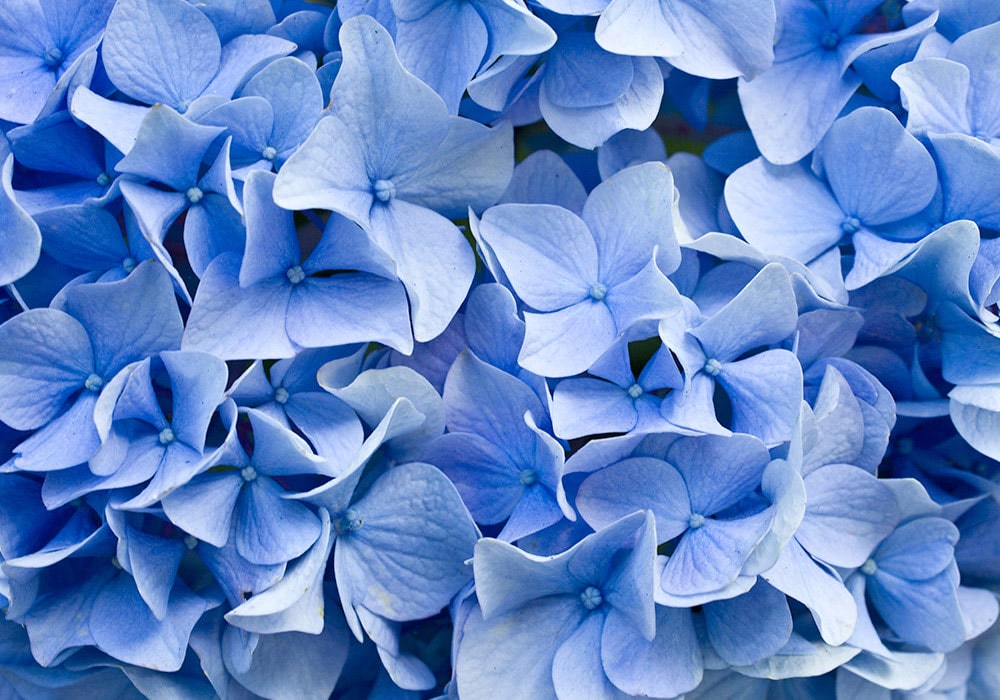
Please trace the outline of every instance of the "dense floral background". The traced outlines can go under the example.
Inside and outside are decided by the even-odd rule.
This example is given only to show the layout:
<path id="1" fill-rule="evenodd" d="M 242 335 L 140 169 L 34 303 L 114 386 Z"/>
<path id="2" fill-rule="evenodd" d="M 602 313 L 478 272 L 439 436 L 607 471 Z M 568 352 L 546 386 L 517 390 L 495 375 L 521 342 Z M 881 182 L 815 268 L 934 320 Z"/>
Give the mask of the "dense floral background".
<path id="1" fill-rule="evenodd" d="M 989 0 L 303 0 L 4 0 L 0 15 L 0 698 L 204 698 L 699 699 L 992 700 L 1000 694 L 1000 4 Z"/>

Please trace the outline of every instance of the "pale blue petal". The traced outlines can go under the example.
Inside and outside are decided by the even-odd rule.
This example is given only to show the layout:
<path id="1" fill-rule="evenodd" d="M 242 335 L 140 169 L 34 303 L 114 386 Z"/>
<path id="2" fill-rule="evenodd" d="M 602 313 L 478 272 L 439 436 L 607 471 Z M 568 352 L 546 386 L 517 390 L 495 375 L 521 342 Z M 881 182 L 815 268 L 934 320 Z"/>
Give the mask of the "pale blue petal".
<path id="1" fill-rule="evenodd" d="M 240 260 L 237 255 L 230 253 L 219 257 L 210 264 L 203 274 L 183 337 L 182 349 L 209 352 L 223 359 L 292 357 L 297 349 L 285 332 L 285 317 L 293 288 L 287 278 L 272 278 L 247 288 L 239 287 Z M 255 320 L 251 325 L 245 321 L 251 317 Z"/>
<path id="2" fill-rule="evenodd" d="M 800 544 L 814 557 L 834 566 L 852 568 L 861 566 L 875 548 L 895 527 L 898 517 L 898 510 L 891 492 L 873 476 L 862 469 L 844 464 L 834 464 L 814 470 L 804 478 L 807 492 L 806 515 L 795 535 Z"/>
<path id="3" fill-rule="evenodd" d="M 611 346 L 618 334 L 618 330 L 610 310 L 604 303 L 588 299 L 553 313 L 541 314 L 525 312 L 526 335 L 518 360 L 522 367 L 537 374 L 550 377 L 565 377 L 583 372 Z"/>
<path id="4" fill-rule="evenodd" d="M 742 167 L 729 177 L 725 186 L 725 201 L 730 214 L 746 240 L 754 247 L 765 253 L 793 258 L 802 262 L 809 262 L 836 244 L 843 235 L 840 226 L 846 216 L 823 181 L 815 177 L 805 165 L 774 166 L 760 158 Z"/>
<path id="5" fill-rule="evenodd" d="M 572 212 L 553 205 L 507 204 L 490 208 L 479 221 L 480 232 L 506 273 L 515 292 L 526 304 L 538 311 L 556 311 L 585 299 L 592 284 L 599 283 L 599 257 L 593 236 L 584 222 Z"/>
<path id="6" fill-rule="evenodd" d="M 770 657 L 779 652 L 788 641 L 792 631 L 792 618 L 785 595 L 760 579 L 749 592 L 731 599 L 716 601 L 704 607 L 707 636 L 712 646 L 722 659 L 734 666 L 745 666 Z"/>
<path id="7" fill-rule="evenodd" d="M 360 528 L 340 537 L 337 546 L 337 558 L 350 558 L 354 592 L 353 602 L 390 619 L 401 621 L 431 616 L 444 607 L 465 583 L 471 579 L 472 571 L 464 562 L 472 556 L 478 532 L 454 487 L 439 470 L 427 464 L 411 463 L 392 469 L 381 477 L 364 497 L 350 506 L 364 522 Z"/>
<path id="8" fill-rule="evenodd" d="M 24 276 L 35 266 L 41 251 L 41 235 L 38 226 L 17 202 L 11 184 L 14 156 L 10 155 L 6 158 L 0 173 L 0 185 L 3 189 L 0 193 L 0 221 L 4 221 L 0 229 L 0 247 L 4 252 L 0 260 L 0 285 L 10 284 Z"/>
<path id="9" fill-rule="evenodd" d="M 221 56 L 221 44 L 212 23 L 202 13 L 183 0 L 126 0 L 117 4 L 109 17 L 102 48 L 102 58 L 109 77 L 116 87 L 134 99 L 149 104 L 162 103 L 185 110 L 190 102 L 199 96 L 217 72 Z M 183 31 L 164 29 L 182 27 Z"/>
<path id="10" fill-rule="evenodd" d="M 4 357 L 0 358 L 0 379 L 3 383 L 3 390 L 0 394 L 0 420 L 17 430 L 37 429 L 60 414 L 67 399 L 82 387 L 94 369 L 91 345 L 86 329 L 75 319 L 64 312 L 53 309 L 35 309 L 21 313 L 0 326 L 0 344 L 4 349 Z"/>
<path id="11" fill-rule="evenodd" d="M 672 273 L 680 264 L 680 252 L 673 229 L 673 202 L 674 184 L 670 170 L 662 163 L 647 163 L 626 169 L 617 173 L 596 187 L 587 199 L 581 216 L 594 237 L 598 253 L 598 279 L 608 285 L 625 280 L 641 271 L 653 250 L 658 248 L 657 261 L 664 275 Z"/>
<path id="12" fill-rule="evenodd" d="M 372 222 L 376 240 L 396 262 L 399 279 L 403 282 L 409 297 L 414 339 L 419 342 L 429 341 L 443 332 L 464 300 L 475 272 L 475 257 L 472 250 L 455 225 L 439 214 L 400 200 L 393 200 L 387 205 L 373 207 Z"/>
<path id="13" fill-rule="evenodd" d="M 669 541 L 687 530 L 691 509 L 685 483 L 678 471 L 662 460 L 646 457 L 638 457 L 621 461 L 588 476 L 578 490 L 575 505 L 584 519 L 594 530 L 602 528 L 637 510 L 651 510 L 655 518 L 657 539 L 661 542 Z"/>
<path id="14" fill-rule="evenodd" d="M 607 676 L 617 688 L 634 695 L 645 697 L 674 697 L 694 689 L 701 682 L 703 661 L 691 615 L 688 610 L 669 608 L 657 605 L 656 610 L 656 637 L 651 641 L 647 641 L 619 615 L 609 615 L 604 626 L 600 650 L 602 663 Z"/>
<path id="15" fill-rule="evenodd" d="M 809 609 L 824 641 L 835 646 L 842 644 L 852 635 L 857 619 L 857 607 L 852 596 L 838 576 L 831 570 L 827 570 L 812 560 L 794 538 L 784 547 L 776 564 L 760 576 L 787 595 L 799 601 Z"/>
<path id="16" fill-rule="evenodd" d="M 252 563 L 265 565 L 283 563 L 300 556 L 317 540 L 321 533 L 319 518 L 307 507 L 298 502 L 286 500 L 281 497 L 284 491 L 267 477 L 259 476 L 244 487 L 237 502 L 235 514 L 235 541 L 238 553 Z"/>

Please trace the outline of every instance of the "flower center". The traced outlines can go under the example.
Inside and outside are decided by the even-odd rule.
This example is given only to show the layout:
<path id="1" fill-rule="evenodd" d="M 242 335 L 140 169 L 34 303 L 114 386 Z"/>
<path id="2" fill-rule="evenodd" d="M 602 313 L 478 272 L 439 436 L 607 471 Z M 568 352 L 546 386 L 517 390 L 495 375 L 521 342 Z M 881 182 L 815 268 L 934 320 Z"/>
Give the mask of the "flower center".
<path id="1" fill-rule="evenodd" d="M 861 571 L 864 575 L 869 576 L 873 575 L 877 570 L 878 568 L 876 563 L 873 559 L 869 558 L 864 563 L 861 568 Z"/>
<path id="2" fill-rule="evenodd" d="M 705 522 L 705 516 L 699 513 L 692 513 L 689 517 L 689 528 L 694 529 L 699 528 L 703 526 Z"/>
<path id="3" fill-rule="evenodd" d="M 721 363 L 715 357 L 707 360 L 703 368 L 703 371 L 710 376 L 715 377 L 721 372 Z"/>
<path id="4" fill-rule="evenodd" d="M 306 276 L 301 266 L 297 265 L 288 269 L 286 272 L 286 276 L 293 285 L 296 285 L 302 282 Z"/>
<path id="5" fill-rule="evenodd" d="M 856 217 L 848 216 L 841 222 L 840 227 L 843 234 L 847 235 L 851 235 L 857 232 L 861 229 L 861 223 Z"/>
<path id="6" fill-rule="evenodd" d="M 165 446 L 175 441 L 175 436 L 171 428 L 167 427 L 160 432 L 159 436 L 159 440 L 160 444 Z"/>
<path id="7" fill-rule="evenodd" d="M 62 64 L 65 57 L 63 51 L 56 47 L 46 49 L 43 58 L 45 65 L 51 69 L 56 69 Z"/>
<path id="8" fill-rule="evenodd" d="M 283 387 L 278 387 L 274 392 L 274 400 L 276 403 L 284 405 L 288 401 L 290 396 L 288 390 Z"/>
<path id="9" fill-rule="evenodd" d="M 596 301 L 602 301 L 605 299 L 607 292 L 606 286 L 598 282 L 592 284 L 588 291 L 590 297 Z"/>
<path id="10" fill-rule="evenodd" d="M 839 45 L 841 38 L 839 34 L 832 30 L 827 30 L 822 36 L 820 40 L 820 45 L 827 50 L 833 50 Z"/>
<path id="11" fill-rule="evenodd" d="M 530 468 L 526 468 L 521 471 L 519 477 L 519 482 L 525 486 L 531 486 L 537 482 L 537 474 L 535 470 Z"/>
<path id="12" fill-rule="evenodd" d="M 258 475 L 254 467 L 252 466 L 246 466 L 241 471 L 241 475 L 245 481 L 250 482 L 256 479 Z"/>
<path id="13" fill-rule="evenodd" d="M 277 154 L 277 150 L 269 145 L 262 149 L 261 155 L 265 160 L 272 161 L 276 158 Z"/>
<path id="14" fill-rule="evenodd" d="M 633 399 L 637 399 L 644 393 L 642 387 L 637 383 L 635 383 L 627 389 L 627 394 Z"/>
<path id="15" fill-rule="evenodd" d="M 84 385 L 87 390 L 95 393 L 100 391 L 104 385 L 104 381 L 98 374 L 90 374 L 86 380 Z"/>
<path id="16" fill-rule="evenodd" d="M 97 176 L 96 181 L 100 186 L 107 186 L 111 181 L 111 177 L 108 173 L 102 172 Z"/>
<path id="17" fill-rule="evenodd" d="M 603 596 L 601 590 L 593 586 L 589 586 L 580 594 L 580 598 L 583 605 L 588 611 L 594 610 L 603 604 Z"/>
<path id="18" fill-rule="evenodd" d="M 378 179 L 373 184 L 373 194 L 378 201 L 385 203 L 391 200 L 396 194 L 396 188 L 394 184 L 391 180 L 383 179 Z"/>
<path id="19" fill-rule="evenodd" d="M 193 550 L 198 546 L 198 540 L 192 535 L 189 534 L 184 537 L 184 543 L 188 550 Z"/>
<path id="20" fill-rule="evenodd" d="M 363 519 L 358 511 L 354 509 L 349 509 L 335 522 L 335 528 L 338 534 L 344 534 L 359 530 L 363 524 Z"/>
<path id="21" fill-rule="evenodd" d="M 125 258 L 122 262 L 122 267 L 126 274 L 130 274 L 135 268 L 137 264 L 136 258 L 130 257 Z"/>
<path id="22" fill-rule="evenodd" d="M 186 192 L 186 196 L 191 204 L 196 204 L 200 202 L 205 194 L 199 187 L 195 186 L 190 188 Z"/>

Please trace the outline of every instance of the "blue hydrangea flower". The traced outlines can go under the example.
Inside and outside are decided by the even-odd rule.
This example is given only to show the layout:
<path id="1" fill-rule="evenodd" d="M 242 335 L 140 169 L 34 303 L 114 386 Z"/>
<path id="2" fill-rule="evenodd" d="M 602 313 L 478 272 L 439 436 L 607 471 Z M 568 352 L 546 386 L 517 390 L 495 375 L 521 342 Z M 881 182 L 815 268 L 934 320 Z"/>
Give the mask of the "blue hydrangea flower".
<path id="1" fill-rule="evenodd" d="M 551 525 L 564 517 L 575 520 L 575 514 L 568 505 L 562 485 L 563 450 L 561 445 L 540 427 L 548 424 L 547 412 L 531 389 L 508 374 L 465 353 L 459 356 L 449 372 L 444 392 L 449 434 L 439 438 L 428 447 L 422 458 L 439 467 L 455 484 L 477 522 L 487 526 L 507 521 L 497 538 L 512 541 Z"/>
<path id="2" fill-rule="evenodd" d="M 393 277 L 393 265 L 356 224 L 334 214 L 319 242 L 307 258 L 303 258 L 291 212 L 278 208 L 271 199 L 275 176 L 267 171 L 251 173 L 244 189 L 244 204 L 247 217 L 246 248 L 241 256 L 233 251 L 217 257 L 205 268 L 186 327 L 183 343 L 185 348 L 212 352 L 225 359 L 257 359 L 291 357 L 301 348 L 374 341 L 386 343 L 406 353 L 413 349 L 406 295 L 402 284 Z M 251 326 L 246 323 L 251 313 L 255 320 Z"/>
<path id="3" fill-rule="evenodd" d="M 864 34 L 865 23 L 881 4 L 879 0 L 850 0 L 846 2 L 801 0 L 783 0 L 777 4 L 780 30 L 775 47 L 774 65 L 753 79 L 739 81 L 739 94 L 745 115 L 761 153 L 772 163 L 791 164 L 808 154 L 818 143 L 863 80 L 851 67 L 854 60 L 866 52 L 928 32 L 936 18 L 934 14 L 911 26 L 894 32 Z"/>
<path id="4" fill-rule="evenodd" d="M 275 184 L 274 199 L 280 206 L 292 209 L 319 207 L 333 210 L 360 224 L 395 263 L 396 273 L 408 290 L 415 340 L 427 341 L 439 334 L 453 317 L 468 290 L 474 271 L 474 255 L 459 231 L 445 216 L 465 216 L 468 205 L 480 210 L 497 199 L 508 183 L 513 163 L 509 128 L 490 129 L 460 117 L 450 116 L 440 97 L 401 67 L 388 32 L 369 17 L 359 16 L 345 23 L 340 36 L 345 58 L 331 93 L 331 115 L 321 120 L 305 144 L 283 167 Z"/>
<path id="5" fill-rule="evenodd" d="M 24 124 L 34 121 L 46 105 L 58 83 L 79 68 L 82 57 L 99 43 L 114 2 L 110 0 L 89 1 L 63 0 L 56 2 L 41 2 L 37 0 L 14 0 L 6 4 L 0 17 L 0 43 L 5 47 L 0 62 L 0 120 Z"/>
<path id="6" fill-rule="evenodd" d="M 178 349 L 182 323 L 169 278 L 156 263 L 143 263 L 126 279 L 115 283 L 81 285 L 68 289 L 55 307 L 25 311 L 0 326 L 0 342 L 8 353 L 0 363 L 0 397 L 0 419 L 15 428 L 37 431 L 15 448 L 16 456 L 10 466 L 20 470 L 43 471 L 66 468 L 87 461 L 101 444 L 93 414 L 102 389 L 128 364 L 163 350 Z"/>
<path id="7" fill-rule="evenodd" d="M 681 255 L 673 234 L 672 179 L 663 164 L 647 164 L 622 171 L 592 191 L 580 217 L 558 206 L 539 204 L 501 204 L 486 211 L 479 224 L 480 235 L 505 272 L 516 294 L 531 309 L 525 312 L 525 339 L 518 361 L 527 370 L 550 377 L 565 377 L 584 371 L 635 324 L 668 316 L 678 311 L 678 294 L 665 275 L 676 269 Z"/>
<path id="8" fill-rule="evenodd" d="M 490 698 L 499 686 L 518 697 L 603 697 L 622 693 L 618 683 L 629 689 L 640 681 L 629 671 L 635 654 L 655 659 L 657 627 L 652 570 L 656 535 L 652 513 L 629 515 L 592 534 L 562 554 L 549 557 L 532 556 L 498 540 L 484 539 L 476 544 L 474 563 L 478 607 L 466 620 L 457 659 L 456 676 L 460 695 L 469 698 Z"/>

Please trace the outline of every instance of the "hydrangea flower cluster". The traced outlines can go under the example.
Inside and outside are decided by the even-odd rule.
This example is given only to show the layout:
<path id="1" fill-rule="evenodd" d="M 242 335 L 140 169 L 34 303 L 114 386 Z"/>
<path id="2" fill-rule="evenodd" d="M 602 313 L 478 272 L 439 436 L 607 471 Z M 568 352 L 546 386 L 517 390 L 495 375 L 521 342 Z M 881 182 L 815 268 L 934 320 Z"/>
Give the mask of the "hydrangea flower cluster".
<path id="1" fill-rule="evenodd" d="M 990 0 L 119 0 L 6 0 L 0 21 L 0 698 L 595 698 L 997 698 L 1000 687 L 1000 6 Z"/>

